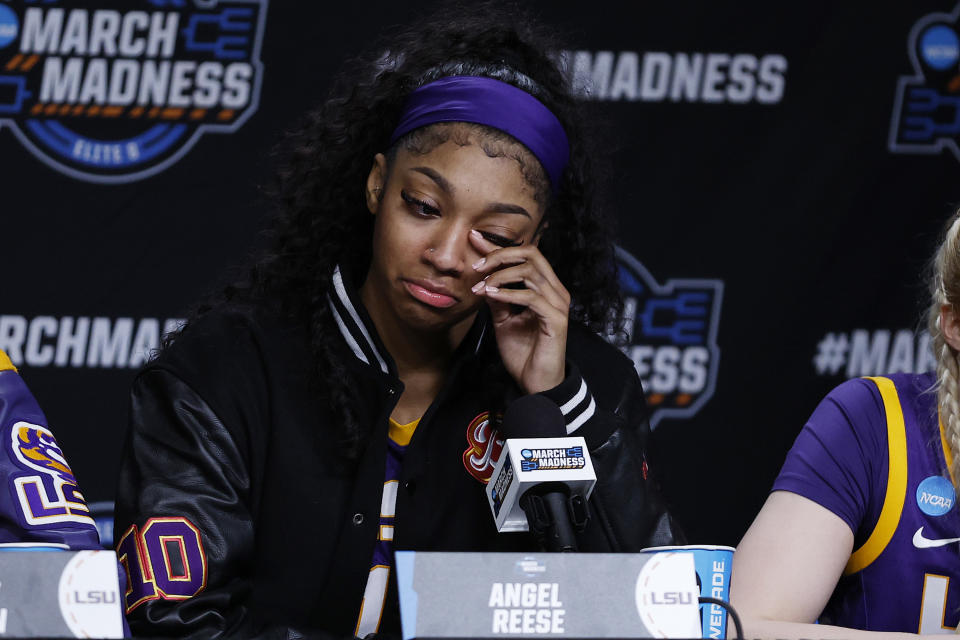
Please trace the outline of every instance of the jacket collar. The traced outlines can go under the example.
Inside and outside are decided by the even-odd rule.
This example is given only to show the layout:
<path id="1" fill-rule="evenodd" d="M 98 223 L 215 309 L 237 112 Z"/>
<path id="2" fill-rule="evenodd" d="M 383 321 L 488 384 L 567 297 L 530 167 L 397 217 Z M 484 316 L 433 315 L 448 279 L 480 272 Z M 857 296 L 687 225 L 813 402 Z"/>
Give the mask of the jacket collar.
<path id="1" fill-rule="evenodd" d="M 334 319 L 345 342 L 358 360 L 389 375 L 396 375 L 396 368 L 390 355 L 380 340 L 373 323 L 360 300 L 359 293 L 338 265 L 333 272 L 332 287 L 327 296 Z M 488 332 L 489 316 L 484 306 L 458 350 L 462 354 L 478 354 Z"/>

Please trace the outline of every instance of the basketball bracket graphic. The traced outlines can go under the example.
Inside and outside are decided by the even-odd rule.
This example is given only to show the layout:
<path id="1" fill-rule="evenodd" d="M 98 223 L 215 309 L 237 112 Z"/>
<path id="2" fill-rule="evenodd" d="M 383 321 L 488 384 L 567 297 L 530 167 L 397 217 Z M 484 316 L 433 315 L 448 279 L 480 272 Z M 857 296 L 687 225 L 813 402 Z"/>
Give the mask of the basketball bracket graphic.
<path id="1" fill-rule="evenodd" d="M 654 429 L 662 418 L 690 418 L 713 396 L 718 371 L 720 351 L 716 341 L 723 293 L 723 281 L 711 279 L 668 280 L 664 285 L 658 284 L 644 266 L 625 250 L 617 247 L 616 254 L 619 283 L 624 300 L 624 322 L 618 335 L 612 335 L 608 338 L 617 345 L 626 335 L 626 344 L 621 348 L 633 361 L 640 377 L 651 409 L 650 426 Z"/>
<path id="2" fill-rule="evenodd" d="M 908 54 L 913 70 L 913 75 L 899 77 L 892 117 L 888 147 L 891 153 L 918 154 L 936 154 L 948 149 L 960 160 L 960 39 L 958 27 L 960 8 L 959 3 L 952 13 L 931 13 L 922 17 L 912 28 L 908 37 Z"/>

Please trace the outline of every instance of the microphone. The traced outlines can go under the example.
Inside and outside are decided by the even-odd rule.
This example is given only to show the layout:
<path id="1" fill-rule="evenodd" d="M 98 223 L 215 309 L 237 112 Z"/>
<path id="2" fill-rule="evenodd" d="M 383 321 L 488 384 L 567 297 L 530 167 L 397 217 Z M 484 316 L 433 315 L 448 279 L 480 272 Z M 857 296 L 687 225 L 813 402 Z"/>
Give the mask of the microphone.
<path id="1" fill-rule="evenodd" d="M 534 394 L 520 397 L 508 407 L 500 429 L 507 440 L 486 491 L 498 532 L 531 531 L 547 551 L 577 551 L 574 531 L 582 531 L 589 519 L 587 500 L 596 482 L 596 478 L 584 438 L 567 436 L 565 420 L 558 406 L 544 396 Z"/>

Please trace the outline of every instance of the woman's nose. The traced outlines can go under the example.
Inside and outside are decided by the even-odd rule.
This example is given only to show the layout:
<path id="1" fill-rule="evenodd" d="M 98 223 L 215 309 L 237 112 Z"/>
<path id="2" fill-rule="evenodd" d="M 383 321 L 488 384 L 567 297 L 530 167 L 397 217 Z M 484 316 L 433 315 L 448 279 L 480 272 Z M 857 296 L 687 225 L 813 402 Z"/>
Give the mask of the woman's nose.
<path id="1" fill-rule="evenodd" d="M 447 226 L 432 235 L 424 252 L 424 259 L 441 272 L 456 275 L 462 273 L 469 258 L 468 253 L 472 251 L 468 238 L 470 229 L 452 225 Z"/>

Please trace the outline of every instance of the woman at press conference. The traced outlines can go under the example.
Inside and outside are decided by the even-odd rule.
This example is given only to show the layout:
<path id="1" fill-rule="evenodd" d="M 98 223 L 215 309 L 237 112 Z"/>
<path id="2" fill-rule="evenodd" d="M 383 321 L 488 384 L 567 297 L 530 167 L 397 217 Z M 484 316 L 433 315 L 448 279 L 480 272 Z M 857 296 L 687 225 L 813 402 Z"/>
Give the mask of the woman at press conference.
<path id="1" fill-rule="evenodd" d="M 619 308 L 610 227 L 593 202 L 594 183 L 581 109 L 551 52 L 560 50 L 555 38 L 516 7 L 488 6 L 447 11 L 395 32 L 341 72 L 328 98 L 281 146 L 286 160 L 278 176 L 278 211 L 270 230 L 271 246 L 240 279 L 207 300 L 135 380 L 116 510 L 117 551 L 131 579 L 125 607 L 134 633 L 168 637 L 341 637 L 400 632 L 393 552 L 399 549 L 458 551 L 531 550 L 538 546 L 528 534 L 498 534 L 483 491 L 502 444 L 496 430 L 501 414 L 518 398 L 538 393 L 558 406 L 566 433 L 585 437 L 599 478 L 590 501 L 592 518 L 577 540 L 582 551 L 630 551 L 678 540 L 644 460 L 649 432 L 641 385 L 631 362 L 596 333 L 609 330 Z"/>
<path id="2" fill-rule="evenodd" d="M 889 635 L 953 633 L 960 620 L 960 515 L 956 503 L 960 464 L 960 212 L 949 220 L 929 272 L 931 299 L 926 319 L 937 364 L 936 372 L 849 380 L 836 388 L 818 406 L 796 440 L 766 502 L 739 545 L 734 557 L 730 600 L 742 617 L 748 637 L 805 638 L 873 638 L 880 632 Z"/>

